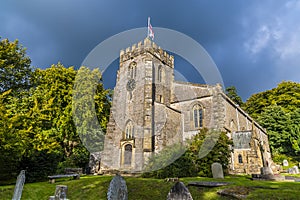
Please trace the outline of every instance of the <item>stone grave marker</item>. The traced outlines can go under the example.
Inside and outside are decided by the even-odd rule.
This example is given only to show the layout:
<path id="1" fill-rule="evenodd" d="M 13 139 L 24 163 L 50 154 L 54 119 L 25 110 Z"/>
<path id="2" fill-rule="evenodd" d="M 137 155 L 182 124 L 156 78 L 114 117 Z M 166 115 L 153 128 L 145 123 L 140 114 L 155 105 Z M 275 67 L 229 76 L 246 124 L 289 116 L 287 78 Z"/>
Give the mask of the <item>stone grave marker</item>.
<path id="1" fill-rule="evenodd" d="M 213 178 L 217 178 L 224 179 L 223 171 L 222 167 L 223 166 L 219 163 L 216 162 L 212 164 L 211 167 L 212 172 L 213 176 Z"/>
<path id="2" fill-rule="evenodd" d="M 299 174 L 299 170 L 297 166 L 295 166 L 293 167 L 288 169 L 288 173 L 291 174 Z"/>
<path id="3" fill-rule="evenodd" d="M 192 196 L 189 191 L 182 182 L 177 182 L 171 189 L 169 193 L 168 192 L 167 200 L 193 200 Z"/>
<path id="4" fill-rule="evenodd" d="M 283 160 L 283 166 L 289 166 L 288 161 L 287 160 Z"/>
<path id="5" fill-rule="evenodd" d="M 14 194 L 12 200 L 20 200 L 22 195 L 22 192 L 25 181 L 25 170 L 21 170 L 20 174 L 18 175 L 14 191 Z"/>
<path id="6" fill-rule="evenodd" d="M 126 182 L 123 178 L 123 177 L 118 174 L 111 180 L 110 185 L 107 194 L 107 199 L 110 200 L 128 200 L 128 194 L 127 189 Z"/>
<path id="7" fill-rule="evenodd" d="M 65 185 L 57 185 L 56 187 L 55 194 L 54 196 L 50 196 L 49 199 L 50 200 L 68 200 L 67 197 L 68 187 Z"/>

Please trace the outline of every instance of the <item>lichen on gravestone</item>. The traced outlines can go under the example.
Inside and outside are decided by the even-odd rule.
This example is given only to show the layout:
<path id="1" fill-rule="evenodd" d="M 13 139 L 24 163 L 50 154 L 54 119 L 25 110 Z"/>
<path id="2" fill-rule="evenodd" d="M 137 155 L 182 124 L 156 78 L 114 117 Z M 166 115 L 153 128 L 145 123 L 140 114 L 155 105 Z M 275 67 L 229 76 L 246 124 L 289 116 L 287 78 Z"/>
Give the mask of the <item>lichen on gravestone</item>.
<path id="1" fill-rule="evenodd" d="M 123 177 L 118 174 L 111 180 L 110 185 L 107 194 L 107 199 L 110 200 L 128 200 L 128 194 L 127 189 L 126 182 L 123 178 Z"/>

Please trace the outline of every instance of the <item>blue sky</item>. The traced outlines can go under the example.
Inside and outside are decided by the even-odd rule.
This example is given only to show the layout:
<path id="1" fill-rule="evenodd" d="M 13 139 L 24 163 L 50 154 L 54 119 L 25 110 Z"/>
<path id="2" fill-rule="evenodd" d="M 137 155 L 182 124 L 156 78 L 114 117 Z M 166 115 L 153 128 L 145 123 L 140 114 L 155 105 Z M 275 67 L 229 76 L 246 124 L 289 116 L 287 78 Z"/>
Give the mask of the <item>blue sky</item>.
<path id="1" fill-rule="evenodd" d="M 1 0 L 0 15 L 1 21 L 0 36 L 11 40 L 19 39 L 20 43 L 27 48 L 27 53 L 32 60 L 32 65 L 41 68 L 46 68 L 59 62 L 67 66 L 79 67 L 83 60 L 94 47 L 109 37 L 126 30 L 147 26 L 147 17 L 151 15 L 151 23 L 153 27 L 162 27 L 179 31 L 191 37 L 203 46 L 215 62 L 221 74 L 226 87 L 235 85 L 244 101 L 252 94 L 276 87 L 277 84 L 284 80 L 300 82 L 300 1 L 296 0 L 276 1 L 267 0 L 261 1 L 256 0 L 248 1 L 230 0 L 226 1 L 208 0 L 171 1 L 155 0 L 148 1 L 136 0 L 88 0 L 84 1 L 74 0 L 28 0 L 24 1 L 14 0 Z M 182 67 L 189 64 L 179 59 L 175 64 Z M 112 65 L 118 65 L 116 60 Z"/>

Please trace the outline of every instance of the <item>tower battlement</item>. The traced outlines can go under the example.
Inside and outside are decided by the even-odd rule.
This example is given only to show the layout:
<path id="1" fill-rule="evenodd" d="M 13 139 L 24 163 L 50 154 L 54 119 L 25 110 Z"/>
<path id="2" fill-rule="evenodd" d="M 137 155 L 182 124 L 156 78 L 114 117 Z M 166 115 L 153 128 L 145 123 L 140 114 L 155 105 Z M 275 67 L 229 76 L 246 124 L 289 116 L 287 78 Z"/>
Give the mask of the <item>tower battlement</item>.
<path id="1" fill-rule="evenodd" d="M 131 59 L 137 56 L 138 55 L 144 54 L 148 52 L 160 60 L 167 65 L 173 68 L 174 68 L 174 57 L 171 55 L 170 55 L 160 47 L 149 39 L 150 38 L 146 38 L 142 41 L 141 41 L 137 44 L 133 44 L 132 46 L 120 51 L 120 63 Z"/>

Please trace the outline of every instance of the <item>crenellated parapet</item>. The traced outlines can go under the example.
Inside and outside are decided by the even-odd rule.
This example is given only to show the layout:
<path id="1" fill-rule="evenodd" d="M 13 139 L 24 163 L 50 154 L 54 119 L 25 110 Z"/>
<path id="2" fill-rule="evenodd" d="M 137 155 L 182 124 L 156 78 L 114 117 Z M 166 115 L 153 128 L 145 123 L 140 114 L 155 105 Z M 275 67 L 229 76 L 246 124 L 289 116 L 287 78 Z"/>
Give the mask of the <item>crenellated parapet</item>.
<path id="1" fill-rule="evenodd" d="M 165 64 L 173 68 L 174 68 L 174 57 L 171 55 L 170 55 L 160 47 L 149 39 L 150 38 L 146 38 L 142 41 L 141 41 L 137 44 L 133 44 L 132 46 L 120 51 L 120 63 L 131 59 L 139 55 L 141 55 L 147 53 L 147 52 L 151 54 L 160 60 Z"/>

